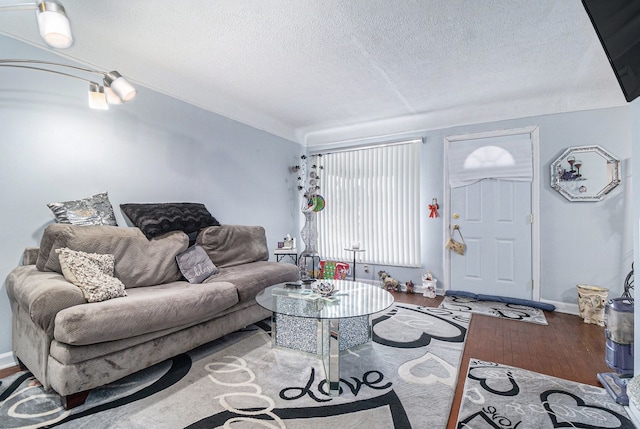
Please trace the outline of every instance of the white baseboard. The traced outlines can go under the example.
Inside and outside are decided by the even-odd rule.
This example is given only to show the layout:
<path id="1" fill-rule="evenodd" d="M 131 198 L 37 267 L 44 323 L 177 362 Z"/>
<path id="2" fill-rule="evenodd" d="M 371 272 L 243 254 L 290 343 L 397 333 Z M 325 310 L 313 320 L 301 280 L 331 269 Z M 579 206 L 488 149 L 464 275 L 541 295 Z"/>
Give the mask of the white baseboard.
<path id="1" fill-rule="evenodd" d="M 578 316 L 579 312 L 578 303 L 568 303 L 550 300 L 541 299 L 540 302 L 554 305 L 556 307 L 556 311 L 563 313 L 570 314 Z M 369 278 L 356 278 L 357 282 L 365 283 L 380 286 L 379 280 L 373 280 Z M 416 294 L 423 294 L 423 289 L 421 284 L 416 284 L 414 289 Z M 444 295 L 445 293 L 444 288 L 436 288 L 436 295 Z M 402 288 L 402 291 L 405 291 L 405 286 L 401 284 Z"/>
<path id="2" fill-rule="evenodd" d="M 375 285 L 380 285 L 380 282 L 377 280 L 373 280 L 369 278 L 356 278 L 356 280 L 354 281 L 358 282 Z M 348 276 L 347 277 L 346 280 L 350 280 L 353 279 Z"/>
<path id="3" fill-rule="evenodd" d="M 0 354 L 0 369 L 3 369 L 19 365 L 17 361 L 16 361 L 12 352 L 8 352 L 6 353 Z"/>
<path id="4" fill-rule="evenodd" d="M 575 315 L 579 316 L 579 311 L 578 304 L 568 303 L 541 299 L 540 302 L 554 305 L 556 307 L 556 311 L 563 313 Z"/>
<path id="5" fill-rule="evenodd" d="M 362 283 L 371 284 L 375 286 L 380 286 L 381 288 L 379 280 L 375 280 L 367 279 L 356 278 L 356 281 Z M 423 288 L 421 284 L 417 284 L 414 286 L 414 290 L 415 294 L 420 294 L 421 296 L 424 292 Z M 436 291 L 436 295 L 444 295 L 444 289 L 442 288 L 437 288 Z M 401 286 L 401 290 L 406 293 L 406 288 L 404 284 L 402 285 Z"/>

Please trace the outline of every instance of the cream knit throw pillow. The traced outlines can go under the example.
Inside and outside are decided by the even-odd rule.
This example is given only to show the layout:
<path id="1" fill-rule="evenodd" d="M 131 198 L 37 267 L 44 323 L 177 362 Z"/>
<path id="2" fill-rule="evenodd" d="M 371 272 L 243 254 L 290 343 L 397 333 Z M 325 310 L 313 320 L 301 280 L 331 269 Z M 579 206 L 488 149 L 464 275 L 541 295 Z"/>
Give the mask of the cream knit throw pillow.
<path id="1" fill-rule="evenodd" d="M 115 260 L 114 255 L 108 254 L 100 254 L 75 251 L 68 248 L 55 249 L 58 254 L 63 275 L 67 281 L 72 283 L 80 288 L 88 302 L 97 302 L 119 297 L 126 296 L 125 287 L 121 281 L 113 276 Z"/>

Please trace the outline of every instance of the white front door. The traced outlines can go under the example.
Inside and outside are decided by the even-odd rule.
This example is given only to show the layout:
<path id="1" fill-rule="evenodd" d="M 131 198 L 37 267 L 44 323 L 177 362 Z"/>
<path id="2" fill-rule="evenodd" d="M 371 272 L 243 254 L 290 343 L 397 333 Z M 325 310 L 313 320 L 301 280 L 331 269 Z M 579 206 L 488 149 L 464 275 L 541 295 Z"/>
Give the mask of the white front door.
<path id="1" fill-rule="evenodd" d="M 532 265 L 531 182 L 523 182 L 493 179 L 485 179 L 471 185 L 451 189 L 450 210 L 451 217 L 449 221 L 451 225 L 458 225 L 467 247 L 465 255 L 459 255 L 450 251 L 450 289 L 470 292 L 526 299 L 532 299 Z M 460 240 L 456 232 L 454 238 Z"/>

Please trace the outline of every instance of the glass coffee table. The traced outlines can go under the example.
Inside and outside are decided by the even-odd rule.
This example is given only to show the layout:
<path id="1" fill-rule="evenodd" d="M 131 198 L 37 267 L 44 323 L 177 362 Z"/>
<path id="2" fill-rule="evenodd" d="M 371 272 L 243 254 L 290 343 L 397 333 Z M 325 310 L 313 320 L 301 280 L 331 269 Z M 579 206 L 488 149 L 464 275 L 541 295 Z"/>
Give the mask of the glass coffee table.
<path id="1" fill-rule="evenodd" d="M 340 353 L 347 349 L 371 342 L 372 333 L 371 315 L 386 309 L 393 304 L 394 299 L 391 294 L 380 287 L 364 283 L 342 280 L 317 280 L 316 282 L 295 287 L 286 282 L 271 286 L 260 292 L 256 297 L 257 304 L 272 312 L 272 347 L 289 349 L 314 354 L 322 359 L 330 395 L 338 395 L 340 379 Z M 321 282 L 334 284 L 336 291 L 331 296 L 324 297 L 312 289 Z"/>

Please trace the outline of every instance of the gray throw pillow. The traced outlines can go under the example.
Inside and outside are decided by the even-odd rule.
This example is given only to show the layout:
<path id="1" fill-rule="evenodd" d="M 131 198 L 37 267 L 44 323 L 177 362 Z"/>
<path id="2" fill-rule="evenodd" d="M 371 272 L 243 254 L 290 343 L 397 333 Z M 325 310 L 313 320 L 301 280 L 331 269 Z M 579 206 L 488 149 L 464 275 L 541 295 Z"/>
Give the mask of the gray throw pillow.
<path id="1" fill-rule="evenodd" d="M 202 283 L 204 280 L 213 275 L 219 273 L 218 269 L 211 260 L 203 248 L 198 245 L 194 245 L 176 256 L 177 263 L 183 275 L 188 281 L 190 283 Z"/>
<path id="2" fill-rule="evenodd" d="M 108 192 L 103 192 L 84 199 L 69 201 L 52 203 L 46 204 L 52 211 L 58 223 L 62 223 L 80 225 L 106 225 L 117 226 L 113 209 L 108 197 Z"/>

